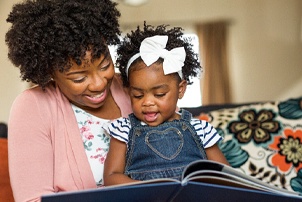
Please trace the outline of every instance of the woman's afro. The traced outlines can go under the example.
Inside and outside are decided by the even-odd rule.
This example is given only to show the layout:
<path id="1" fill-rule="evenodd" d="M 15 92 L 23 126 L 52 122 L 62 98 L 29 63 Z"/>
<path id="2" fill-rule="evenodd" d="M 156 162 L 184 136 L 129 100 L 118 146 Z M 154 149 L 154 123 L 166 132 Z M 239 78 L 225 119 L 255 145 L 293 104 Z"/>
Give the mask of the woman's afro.
<path id="1" fill-rule="evenodd" d="M 106 53 L 107 49 L 107 45 L 117 45 L 119 41 L 120 32 L 118 20 L 120 13 L 116 8 L 116 3 L 109 0 L 27 0 L 22 3 L 15 4 L 6 21 L 13 24 L 6 34 L 5 42 L 8 46 L 8 56 L 12 63 L 20 69 L 22 79 L 33 83 L 38 84 L 44 88 L 52 77 L 54 71 L 58 70 L 62 72 L 69 69 L 71 58 L 79 65 L 84 57 L 87 50 L 91 50 L 93 59 L 100 57 L 100 55 Z"/>
<path id="2" fill-rule="evenodd" d="M 183 38 L 183 29 L 179 27 L 175 27 L 168 29 L 168 25 L 162 25 L 155 27 L 148 25 L 144 21 L 144 26 L 142 30 L 138 25 L 136 30 L 132 31 L 126 35 L 123 39 L 121 43 L 117 48 L 117 56 L 116 65 L 119 70 L 121 74 L 124 86 L 128 87 L 129 84 L 126 71 L 126 67 L 129 60 L 132 56 L 139 52 L 139 50 L 141 43 L 145 38 L 150 37 L 156 35 L 168 35 L 168 41 L 165 49 L 169 50 L 179 47 L 184 47 L 186 54 L 184 65 L 182 68 L 183 78 L 189 83 L 187 84 L 192 84 L 190 78 L 195 77 L 200 73 L 201 67 L 198 59 L 198 55 L 193 51 L 193 46 L 190 38 Z M 132 63 L 133 64 L 141 60 L 140 56 L 139 58 Z M 158 62 L 162 62 L 163 60 L 159 58 Z"/>

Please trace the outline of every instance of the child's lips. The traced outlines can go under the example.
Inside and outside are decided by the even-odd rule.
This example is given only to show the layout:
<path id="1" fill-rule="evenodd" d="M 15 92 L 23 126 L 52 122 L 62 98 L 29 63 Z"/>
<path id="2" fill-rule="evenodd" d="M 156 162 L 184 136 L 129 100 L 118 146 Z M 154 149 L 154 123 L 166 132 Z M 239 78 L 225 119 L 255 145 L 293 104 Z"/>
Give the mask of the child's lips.
<path id="1" fill-rule="evenodd" d="M 158 113 L 156 112 L 146 112 L 145 114 L 144 112 L 144 117 L 147 122 L 152 122 L 156 120 L 157 118 Z"/>

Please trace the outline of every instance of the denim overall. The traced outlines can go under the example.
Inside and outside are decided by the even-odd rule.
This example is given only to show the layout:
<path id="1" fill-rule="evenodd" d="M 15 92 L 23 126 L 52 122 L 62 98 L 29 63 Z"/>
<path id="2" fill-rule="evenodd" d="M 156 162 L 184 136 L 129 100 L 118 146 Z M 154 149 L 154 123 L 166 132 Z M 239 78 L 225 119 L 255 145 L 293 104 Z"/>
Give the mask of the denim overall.
<path id="1" fill-rule="evenodd" d="M 126 156 L 126 163 L 125 174 L 136 180 L 146 180 L 158 178 L 172 178 L 180 180 L 181 178 L 184 167 L 194 160 L 202 159 L 206 159 L 206 155 L 201 140 L 198 136 L 194 128 L 190 123 L 192 114 L 185 110 L 182 110 L 181 119 L 168 122 L 166 122 L 156 127 L 151 127 L 147 125 L 141 125 L 141 121 L 136 118 L 132 113 L 129 116 L 131 124 L 131 128 L 129 133 L 128 148 Z"/>

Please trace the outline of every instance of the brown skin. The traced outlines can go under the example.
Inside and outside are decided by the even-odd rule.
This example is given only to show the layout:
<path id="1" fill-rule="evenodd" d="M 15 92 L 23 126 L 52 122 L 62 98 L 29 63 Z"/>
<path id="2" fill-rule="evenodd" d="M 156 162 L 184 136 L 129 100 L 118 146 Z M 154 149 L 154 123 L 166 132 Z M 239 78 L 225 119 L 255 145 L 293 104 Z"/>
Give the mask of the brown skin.
<path id="1" fill-rule="evenodd" d="M 112 119 L 120 117 L 121 113 L 119 108 L 115 102 L 111 94 L 110 89 L 111 84 L 115 73 L 113 63 L 110 54 L 103 55 L 99 58 L 91 62 L 91 55 L 88 50 L 85 59 L 79 67 L 73 60 L 72 62 L 72 66 L 67 72 L 63 72 L 56 71 L 54 74 L 53 79 L 61 90 L 64 95 L 68 98 L 71 103 L 86 111 L 91 114 L 100 118 L 107 119 Z"/>
<path id="2" fill-rule="evenodd" d="M 175 112 L 178 99 L 182 98 L 185 92 L 187 84 L 184 80 L 180 81 L 177 74 L 164 75 L 162 67 L 162 64 L 155 63 L 148 67 L 142 62 L 141 62 L 130 68 L 129 77 L 130 86 L 129 90 L 133 111 L 136 116 L 150 126 L 156 126 L 166 121 L 171 121 L 176 119 L 180 119 L 180 116 Z M 107 186 L 118 184 L 128 183 L 137 181 L 124 175 L 126 159 L 127 144 L 111 137 L 110 148 L 105 162 L 104 173 L 104 185 Z M 229 164 L 217 145 L 215 145 L 205 150 L 209 160 L 217 161 L 225 164 Z"/>
<path id="3" fill-rule="evenodd" d="M 182 98 L 186 90 L 187 82 L 184 80 L 181 81 L 176 73 L 167 75 L 164 75 L 162 64 L 155 63 L 148 68 L 143 62 L 139 62 L 135 67 L 130 68 L 129 79 L 129 93 L 132 107 L 134 115 L 140 120 L 144 122 L 150 126 L 156 126 L 166 121 L 170 121 L 181 118 L 176 112 L 177 101 Z"/>

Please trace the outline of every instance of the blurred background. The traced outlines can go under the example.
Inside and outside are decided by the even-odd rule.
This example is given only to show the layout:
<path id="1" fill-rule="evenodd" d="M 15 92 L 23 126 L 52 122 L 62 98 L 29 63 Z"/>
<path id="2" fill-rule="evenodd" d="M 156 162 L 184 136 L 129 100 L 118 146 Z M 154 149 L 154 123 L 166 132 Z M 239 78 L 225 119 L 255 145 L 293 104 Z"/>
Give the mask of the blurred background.
<path id="1" fill-rule="evenodd" d="M 171 26 L 182 26 L 187 35 L 193 36 L 196 49 L 200 57 L 203 68 L 200 78 L 194 80 L 194 85 L 190 86 L 185 98 L 179 105 L 186 107 L 210 104 L 255 102 L 275 100 L 282 100 L 302 96 L 302 0 L 296 0 L 177 0 L 127 0 L 115 0 L 119 3 L 118 8 L 121 12 L 120 24 L 123 34 L 135 28 L 139 25 L 142 26 L 144 21 L 155 26 L 162 24 L 167 24 Z M 7 58 L 7 48 L 5 44 L 5 35 L 10 25 L 6 23 L 6 19 L 14 3 L 21 2 L 20 0 L 0 0 L 0 20 L 1 25 L 0 34 L 0 91 L 1 95 L 0 102 L 0 122 L 7 122 L 11 105 L 16 96 L 30 85 L 25 82 L 21 82 L 18 69 L 13 66 Z"/>

